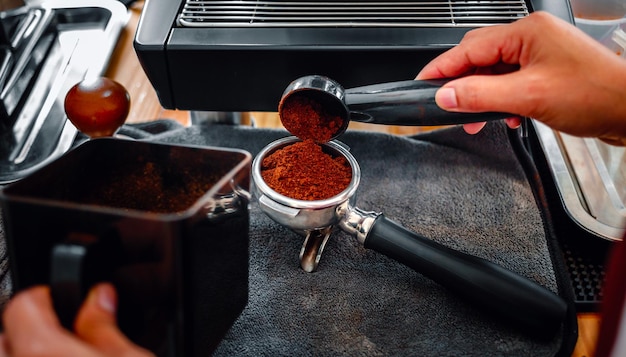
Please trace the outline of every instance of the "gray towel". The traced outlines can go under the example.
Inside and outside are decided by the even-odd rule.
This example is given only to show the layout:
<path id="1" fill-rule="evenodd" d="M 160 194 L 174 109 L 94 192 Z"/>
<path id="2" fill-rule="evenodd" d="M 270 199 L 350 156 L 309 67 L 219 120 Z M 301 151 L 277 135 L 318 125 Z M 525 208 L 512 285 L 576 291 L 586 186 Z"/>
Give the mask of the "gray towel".
<path id="1" fill-rule="evenodd" d="M 353 238 L 342 232 L 336 232 L 327 245 L 317 271 L 308 274 L 299 268 L 298 256 L 303 237 L 276 223 L 264 215 L 253 201 L 251 208 L 250 245 L 250 297 L 248 306 L 216 351 L 217 356 L 335 356 L 339 355 L 362 356 L 554 356 L 577 328 L 568 326 L 550 342 L 543 342 L 528 338 L 506 324 L 483 313 L 432 281 L 386 257 L 365 249 Z M 356 205 L 365 210 L 379 211 L 408 228 L 452 248 L 484 258 L 531 279 L 556 292 L 559 286 L 543 220 L 527 178 L 511 147 L 504 124 L 493 123 L 477 136 L 468 135 L 459 127 L 408 137 L 362 132 L 348 132 L 339 139 L 348 145 L 361 166 L 362 174 Z M 237 127 L 205 126 L 186 129 L 184 135 L 165 136 L 158 139 L 171 142 L 244 148 L 255 154 L 272 140 L 289 135 L 286 131 Z"/>
<path id="2" fill-rule="evenodd" d="M 364 249 L 354 238 L 342 232 L 334 233 L 326 248 L 317 271 L 309 274 L 300 269 L 298 256 L 303 237 L 265 217 L 253 199 L 251 204 L 250 241 L 250 281 L 249 303 L 215 352 L 216 356 L 538 356 L 570 355 L 576 332 L 575 317 L 570 317 L 560 333 L 549 341 L 536 340 L 521 333 L 513 327 L 484 313 L 424 276 L 378 253 Z M 510 144 L 505 125 L 493 123 L 476 136 L 467 135 L 458 127 L 407 137 L 365 132 L 349 131 L 339 139 L 350 147 L 362 170 L 362 180 L 358 189 L 356 205 L 361 209 L 381 212 L 407 228 L 452 248 L 487 259 L 524 276 L 562 295 L 559 267 L 551 253 L 550 237 L 525 173 Z M 181 128 L 151 135 L 147 139 L 163 142 L 243 148 L 255 154 L 271 141 L 289 135 L 285 130 L 216 125 Z"/>

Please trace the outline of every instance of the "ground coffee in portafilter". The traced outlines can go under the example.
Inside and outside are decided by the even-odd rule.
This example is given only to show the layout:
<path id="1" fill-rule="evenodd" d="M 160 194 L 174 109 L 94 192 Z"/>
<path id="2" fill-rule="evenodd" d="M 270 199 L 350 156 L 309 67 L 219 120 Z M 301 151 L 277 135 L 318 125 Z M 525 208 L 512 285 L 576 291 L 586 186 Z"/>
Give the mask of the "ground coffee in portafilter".
<path id="1" fill-rule="evenodd" d="M 340 193 L 349 185 L 352 175 L 351 167 L 343 156 L 334 157 L 323 151 L 322 146 L 310 140 L 305 140 L 287 146 L 274 152 L 263 159 L 261 167 L 261 174 L 265 182 L 275 191 L 285 196 L 301 200 L 321 200 L 330 198 Z"/>

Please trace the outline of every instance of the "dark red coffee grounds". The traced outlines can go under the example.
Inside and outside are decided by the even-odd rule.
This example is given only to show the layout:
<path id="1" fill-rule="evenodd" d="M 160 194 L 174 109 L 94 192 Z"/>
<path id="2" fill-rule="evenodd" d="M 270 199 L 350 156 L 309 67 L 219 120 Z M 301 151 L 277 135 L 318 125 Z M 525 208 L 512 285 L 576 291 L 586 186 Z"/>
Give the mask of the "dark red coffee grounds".
<path id="1" fill-rule="evenodd" d="M 321 103 L 309 97 L 302 95 L 293 94 L 285 99 L 280 108 L 280 120 L 287 131 L 303 140 L 312 140 L 318 143 L 324 143 L 330 141 L 342 127 L 344 122 L 339 115 L 329 113 Z"/>
<path id="2" fill-rule="evenodd" d="M 145 162 L 118 166 L 106 177 L 114 179 L 92 181 L 91 189 L 73 192 L 74 197 L 67 198 L 76 202 L 116 208 L 137 210 L 158 213 L 172 213 L 185 211 L 212 187 L 219 178 L 215 175 L 209 174 L 201 168 L 175 169 L 164 168 L 157 164 L 150 161 Z"/>
<path id="3" fill-rule="evenodd" d="M 352 177 L 351 167 L 343 156 L 334 157 L 324 152 L 321 145 L 316 144 L 313 140 L 307 140 L 295 143 L 278 150 L 263 159 L 261 167 L 261 174 L 266 184 L 275 191 L 285 196 L 300 200 L 321 200 L 330 198 L 338 194 L 348 187 Z"/>

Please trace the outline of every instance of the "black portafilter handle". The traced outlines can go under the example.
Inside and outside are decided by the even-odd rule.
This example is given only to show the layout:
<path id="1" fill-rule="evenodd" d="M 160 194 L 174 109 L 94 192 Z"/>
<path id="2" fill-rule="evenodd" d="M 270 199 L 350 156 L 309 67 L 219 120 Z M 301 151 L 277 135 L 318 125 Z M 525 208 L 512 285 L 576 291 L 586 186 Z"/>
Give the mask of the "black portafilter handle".
<path id="1" fill-rule="evenodd" d="M 350 120 L 375 124 L 410 126 L 430 126 L 449 125 L 498 120 L 516 116 L 510 113 L 490 112 L 474 113 L 445 111 L 435 103 L 435 92 L 452 79 L 435 79 L 433 80 L 410 80 L 384 83 L 346 89 L 344 100 L 350 114 Z"/>
<path id="2" fill-rule="evenodd" d="M 550 340 L 560 328 L 565 318 L 568 306 L 564 300 L 544 287 L 536 283 L 487 260 L 449 248 L 408 230 L 395 222 L 379 214 L 365 239 L 364 246 L 383 254 L 413 269 L 485 310 L 527 333 L 538 338 Z"/>

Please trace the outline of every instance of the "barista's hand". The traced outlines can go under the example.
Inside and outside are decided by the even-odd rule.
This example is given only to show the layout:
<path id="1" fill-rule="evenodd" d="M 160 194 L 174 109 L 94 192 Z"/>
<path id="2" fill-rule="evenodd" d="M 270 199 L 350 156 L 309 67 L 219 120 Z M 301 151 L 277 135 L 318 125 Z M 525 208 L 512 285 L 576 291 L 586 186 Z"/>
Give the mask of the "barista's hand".
<path id="1" fill-rule="evenodd" d="M 436 93 L 437 104 L 444 109 L 452 111 L 474 112 L 491 111 L 507 112 L 540 120 L 554 129 L 578 136 L 597 137 L 615 144 L 626 144 L 626 62 L 608 49 L 570 24 L 544 12 L 535 12 L 525 18 L 508 25 L 481 28 L 468 32 L 461 43 L 433 60 L 418 74 L 417 79 L 463 77 L 450 82 Z M 466 125 L 467 132 L 478 132 L 484 123 Z"/>
<path id="2" fill-rule="evenodd" d="M 115 312 L 117 301 L 116 292 L 111 284 L 100 284 L 91 290 L 77 317 L 75 324 L 75 335 L 61 326 L 53 310 L 49 289 L 41 286 L 32 288 L 19 293 L 9 302 L 3 316 L 4 332 L 0 337 L 0 357 L 9 356 L 15 357 L 24 356 L 57 356 L 104 357 L 108 356 L 127 357 L 151 356 L 151 354 L 130 342 L 120 331 L 116 324 Z"/>

